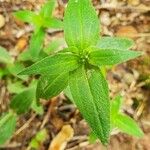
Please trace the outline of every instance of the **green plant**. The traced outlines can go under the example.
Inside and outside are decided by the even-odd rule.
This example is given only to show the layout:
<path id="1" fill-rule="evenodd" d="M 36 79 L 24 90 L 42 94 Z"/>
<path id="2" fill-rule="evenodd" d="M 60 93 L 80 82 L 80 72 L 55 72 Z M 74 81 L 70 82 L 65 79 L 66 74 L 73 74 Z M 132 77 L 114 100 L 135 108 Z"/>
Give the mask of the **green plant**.
<path id="1" fill-rule="evenodd" d="M 72 102 L 73 101 L 77 106 L 81 113 L 85 119 L 89 124 L 94 134 L 100 139 L 103 144 L 107 144 L 109 139 L 111 127 L 111 110 L 109 98 L 108 86 L 106 80 L 101 71 L 101 67 L 105 66 L 110 65 L 118 64 L 137 57 L 142 53 L 129 50 L 133 45 L 133 41 L 129 39 L 123 38 L 99 37 L 100 30 L 99 27 L 99 21 L 95 11 L 92 5 L 90 0 L 70 0 L 66 9 L 64 19 L 64 33 L 66 42 L 68 47 L 57 53 L 47 57 L 39 61 L 27 68 L 22 71 L 19 75 L 33 75 L 40 74 L 41 76 L 38 82 L 36 92 L 37 101 L 39 102 L 39 98 L 49 99 L 52 97 L 57 95 L 67 87 L 70 91 L 73 98 Z M 125 117 L 119 114 L 116 116 L 121 120 L 130 120 Z M 127 132 L 124 126 L 119 125 L 119 129 L 122 126 L 122 129 Z M 116 119 L 113 123 L 118 126 Z"/>
<path id="2" fill-rule="evenodd" d="M 40 149 L 40 148 L 44 141 L 48 138 L 48 134 L 46 130 L 47 129 L 43 129 L 41 130 L 36 134 L 34 138 L 32 138 L 31 142 L 29 144 L 28 149 L 38 149 L 36 150 Z"/>
<path id="3" fill-rule="evenodd" d="M 34 32 L 31 38 L 29 47 L 28 51 L 23 52 L 21 56 L 20 57 L 21 60 L 29 60 L 36 61 L 39 59 L 39 55 L 43 55 L 45 56 L 44 52 L 42 51 L 45 34 L 46 32 L 44 31 L 48 28 L 54 28 L 58 29 L 59 28 L 63 28 L 63 25 L 61 21 L 53 17 L 52 14 L 53 11 L 55 6 L 55 0 L 48 0 L 41 9 L 40 12 L 36 13 L 28 10 L 23 10 L 15 12 L 14 15 L 16 17 L 20 20 L 27 23 L 32 24 L 34 27 Z"/>
<path id="4" fill-rule="evenodd" d="M 121 96 L 117 96 L 114 98 L 115 99 L 111 101 L 111 125 L 112 125 L 111 127 L 112 129 L 116 127 L 121 130 L 121 131 L 130 135 L 132 135 L 138 137 L 142 137 L 143 135 L 143 133 L 136 123 L 133 119 L 126 115 L 122 112 L 120 111 L 121 109 L 123 98 Z"/>

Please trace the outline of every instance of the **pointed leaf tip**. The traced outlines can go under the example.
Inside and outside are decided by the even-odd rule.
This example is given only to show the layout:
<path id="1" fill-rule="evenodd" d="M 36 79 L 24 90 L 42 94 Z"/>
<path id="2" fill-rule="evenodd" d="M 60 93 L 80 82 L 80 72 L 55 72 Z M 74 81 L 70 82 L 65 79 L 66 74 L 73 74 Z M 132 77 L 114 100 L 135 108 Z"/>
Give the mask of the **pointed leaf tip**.
<path id="1" fill-rule="evenodd" d="M 142 55 L 142 53 L 138 51 L 125 50 L 113 49 L 103 49 L 95 47 L 93 47 L 91 53 L 89 55 L 89 62 L 94 65 L 102 66 L 107 65 L 113 65 L 122 63 L 129 60 L 133 59 Z"/>

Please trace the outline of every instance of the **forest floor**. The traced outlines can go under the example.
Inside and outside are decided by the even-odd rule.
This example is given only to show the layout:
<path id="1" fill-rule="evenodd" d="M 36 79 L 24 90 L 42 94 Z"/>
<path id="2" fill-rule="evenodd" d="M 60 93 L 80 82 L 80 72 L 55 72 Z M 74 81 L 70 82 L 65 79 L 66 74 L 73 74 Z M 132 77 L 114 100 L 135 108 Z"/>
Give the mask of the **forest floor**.
<path id="1" fill-rule="evenodd" d="M 124 36 L 132 38 L 136 44 L 134 48 L 136 50 L 143 51 L 144 55 L 136 59 L 114 67 L 108 71 L 107 78 L 109 83 L 110 97 L 114 97 L 115 95 L 120 94 L 124 97 L 124 104 L 122 110 L 135 119 L 143 130 L 145 134 L 143 138 L 139 139 L 120 133 L 111 136 L 109 145 L 107 148 L 110 150 L 150 150 L 150 1 L 148 0 L 98 0 L 94 0 L 93 3 L 101 21 L 101 28 L 102 32 L 101 35 L 106 36 Z M 47 150 L 51 142 L 59 132 L 63 135 L 64 133 L 59 131 L 66 125 L 69 124 L 72 126 L 74 133 L 74 137 L 67 143 L 66 150 L 102 150 L 106 148 L 101 145 L 99 141 L 94 144 L 89 144 L 88 137 L 89 129 L 87 124 L 82 118 L 79 112 L 74 105 L 70 103 L 64 95 L 60 94 L 59 96 L 54 98 L 46 103 L 43 104 L 45 112 L 41 117 L 32 111 L 20 117 L 17 123 L 17 128 L 11 140 L 3 146 L 0 149 L 5 150 L 29 150 L 29 143 L 38 131 L 43 128 L 46 128 L 49 134 L 48 138 L 41 145 L 40 150 Z M 27 48 L 33 28 L 29 25 L 21 22 L 11 15 L 13 12 L 21 9 L 38 10 L 44 2 L 44 0 L 0 0 L 0 45 L 8 49 L 13 56 L 16 56 Z M 4 112 L 8 109 L 8 105 L 10 102 L 11 96 L 7 89 L 7 81 L 4 79 L 0 81 L 0 113 Z M 63 20 L 64 9 L 66 6 L 66 0 L 59 0 L 54 15 Z M 48 30 L 45 44 L 54 39 L 63 37 L 62 31 L 56 30 Z M 63 144 L 58 141 L 58 144 Z"/>

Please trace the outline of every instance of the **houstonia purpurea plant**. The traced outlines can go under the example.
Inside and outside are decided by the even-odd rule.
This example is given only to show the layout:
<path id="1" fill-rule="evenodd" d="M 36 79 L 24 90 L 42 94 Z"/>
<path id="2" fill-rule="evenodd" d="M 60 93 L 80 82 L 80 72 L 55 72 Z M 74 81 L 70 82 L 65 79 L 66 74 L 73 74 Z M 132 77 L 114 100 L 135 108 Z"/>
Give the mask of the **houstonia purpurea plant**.
<path id="1" fill-rule="evenodd" d="M 64 26 L 64 33 L 66 42 L 69 47 L 51 56 L 49 56 L 39 61 L 22 71 L 19 75 L 33 75 L 40 74 L 41 76 L 38 82 L 37 88 L 36 92 L 37 92 L 36 96 L 39 103 L 39 98 L 49 99 L 57 95 L 67 87 L 70 89 L 73 99 L 73 101 L 78 108 L 85 119 L 88 123 L 96 137 L 100 139 L 103 144 L 108 144 L 111 128 L 111 119 L 109 94 L 108 85 L 105 78 L 102 73 L 101 68 L 104 66 L 118 64 L 137 57 L 142 54 L 139 52 L 129 50 L 133 45 L 133 41 L 129 39 L 123 38 L 104 37 L 100 37 L 100 27 L 99 20 L 94 9 L 90 0 L 69 0 L 68 5 L 65 11 L 63 26 Z"/>

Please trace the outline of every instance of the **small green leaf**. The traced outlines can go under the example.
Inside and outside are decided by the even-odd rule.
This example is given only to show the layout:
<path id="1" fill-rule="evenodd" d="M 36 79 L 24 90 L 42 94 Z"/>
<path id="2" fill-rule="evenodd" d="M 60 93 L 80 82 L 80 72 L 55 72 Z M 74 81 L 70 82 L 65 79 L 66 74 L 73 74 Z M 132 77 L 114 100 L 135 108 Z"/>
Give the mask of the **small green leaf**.
<path id="1" fill-rule="evenodd" d="M 132 39 L 117 37 L 103 37 L 101 38 L 100 38 L 98 42 L 96 47 L 100 48 L 101 49 L 119 49 L 124 50 L 132 48 L 134 45 L 134 41 Z"/>
<path id="2" fill-rule="evenodd" d="M 10 107 L 12 109 L 18 114 L 22 114 L 27 112 L 31 106 L 31 105 L 33 101 L 34 98 L 35 100 L 35 88 L 32 88 L 28 89 L 22 92 L 17 95 L 11 100 Z"/>
<path id="3" fill-rule="evenodd" d="M 45 3 L 40 12 L 40 15 L 45 18 L 51 17 L 52 15 L 52 13 L 55 7 L 55 4 L 56 0 L 49 0 L 47 1 L 49 2 Z"/>
<path id="4" fill-rule="evenodd" d="M 43 115 L 44 111 L 43 106 L 42 105 L 38 105 L 35 98 L 34 100 L 33 98 L 33 101 L 31 107 L 36 113 L 36 114 Z"/>
<path id="5" fill-rule="evenodd" d="M 0 145 L 6 144 L 4 143 L 12 136 L 14 131 L 15 131 L 16 123 L 16 119 L 17 121 L 16 115 L 11 112 L 8 113 L 4 115 L 5 116 L 0 117 Z"/>
<path id="6" fill-rule="evenodd" d="M 26 50 L 21 53 L 20 54 L 18 57 L 18 60 L 21 61 L 27 61 L 32 59 L 30 54 L 29 50 Z"/>
<path id="7" fill-rule="evenodd" d="M 74 46 L 81 50 L 82 51 L 86 48 L 97 43 L 99 36 L 99 31 L 100 33 L 99 26 L 99 20 L 94 9 L 92 5 L 91 0 L 69 0 L 68 5 L 65 12 L 64 21 L 64 32 L 66 41 L 69 47 Z"/>
<path id="8" fill-rule="evenodd" d="M 7 84 L 7 88 L 10 94 L 11 93 L 12 94 L 13 93 L 14 94 L 18 94 L 24 91 L 27 87 L 26 87 L 21 83 L 23 82 L 17 81 L 14 83 L 10 82 Z"/>
<path id="9" fill-rule="evenodd" d="M 34 20 L 37 16 L 34 12 L 27 10 L 21 10 L 14 13 L 15 18 L 16 17 L 20 20 L 27 23 L 31 23 L 34 24 Z"/>
<path id="10" fill-rule="evenodd" d="M 68 85 L 67 88 L 63 90 L 64 94 L 68 97 L 71 102 L 74 103 L 74 101 L 71 93 L 70 88 Z"/>
<path id="11" fill-rule="evenodd" d="M 39 57 L 34 61 L 36 62 L 41 60 L 49 56 L 49 55 L 44 52 L 43 49 L 42 49 L 39 54 Z"/>
<path id="12" fill-rule="evenodd" d="M 0 79 L 1 79 L 5 76 L 9 74 L 9 73 L 6 67 L 1 67 L 0 70 Z"/>
<path id="13" fill-rule="evenodd" d="M 37 99 L 42 98 L 49 99 L 53 97 L 58 95 L 61 92 L 67 87 L 68 83 L 69 74 L 67 73 L 63 73 L 63 72 L 59 74 L 57 74 L 44 76 L 43 75 L 40 79 L 37 86 L 36 95 Z"/>
<path id="14" fill-rule="evenodd" d="M 34 33 L 36 34 L 42 27 L 44 20 L 44 18 L 39 15 L 37 15 L 33 20 L 34 25 L 35 29 L 34 27 Z"/>
<path id="15" fill-rule="evenodd" d="M 44 52 L 46 52 L 48 54 L 55 53 L 53 52 L 58 51 L 61 49 L 59 48 L 65 45 L 65 42 L 63 38 L 58 38 L 53 40 L 44 48 Z"/>
<path id="16" fill-rule="evenodd" d="M 7 63 L 5 64 L 9 63 L 12 63 L 12 59 L 7 50 L 4 48 L 0 46 L 0 64 L 2 62 L 3 63 Z"/>
<path id="17" fill-rule="evenodd" d="M 47 131 L 45 130 L 47 129 L 43 129 L 36 134 L 36 135 L 31 141 L 29 145 L 30 148 L 33 148 L 39 150 L 42 143 L 47 139 L 48 135 Z"/>
<path id="18" fill-rule="evenodd" d="M 31 66 L 27 68 L 20 73 L 20 75 L 31 74 L 46 74 L 48 73 L 49 75 L 54 74 L 58 74 L 62 72 L 67 72 L 72 71 L 78 67 L 79 66 L 78 61 L 79 58 L 75 55 L 68 53 L 61 53 L 51 56 L 49 56 L 45 58 L 40 61 L 39 61 Z"/>
<path id="19" fill-rule="evenodd" d="M 114 116 L 120 112 L 120 109 L 122 105 L 122 97 L 119 95 L 117 95 L 111 102 L 111 115 Z"/>
<path id="20" fill-rule="evenodd" d="M 69 84 L 70 88 L 74 101 L 81 113 L 85 119 L 89 124 L 95 134 L 101 141 L 104 144 L 108 143 L 109 134 L 110 130 L 110 110 L 108 93 L 108 89 L 107 84 L 102 74 L 98 69 L 90 71 L 88 74 L 84 71 L 86 70 L 82 67 L 76 70 L 71 74 Z"/>
<path id="21" fill-rule="evenodd" d="M 122 114 L 117 114 L 119 115 L 116 115 L 113 121 L 114 126 L 118 127 L 120 130 L 130 135 L 138 137 L 142 137 L 144 135 L 142 131 L 134 120 L 127 116 Z"/>
<path id="22" fill-rule="evenodd" d="M 39 32 L 34 33 L 31 38 L 29 49 L 30 50 L 28 50 L 30 54 L 32 59 L 37 59 L 41 50 L 43 46 L 44 36 L 45 38 L 45 32 L 43 28 L 41 28 L 37 31 Z"/>
<path id="23" fill-rule="evenodd" d="M 92 51 L 89 55 L 89 62 L 94 65 L 100 66 L 107 65 L 112 65 L 122 63 L 126 61 L 137 57 L 141 55 L 141 52 L 126 50 L 110 49 L 106 49 L 92 48 L 96 51 Z"/>
<path id="24" fill-rule="evenodd" d="M 90 144 L 94 144 L 98 138 L 97 137 L 93 131 L 91 131 L 89 135 L 89 140 Z"/>
<path id="25" fill-rule="evenodd" d="M 63 28 L 63 22 L 61 20 L 54 18 L 45 18 L 47 19 L 43 20 L 43 27 L 48 28 L 61 29 Z"/>
<path id="26" fill-rule="evenodd" d="M 10 73 L 10 74 L 23 80 L 27 80 L 28 78 L 29 77 L 25 75 L 21 76 L 23 75 L 19 75 L 17 74 L 21 71 L 19 70 L 23 70 L 25 68 L 24 65 L 19 62 L 14 62 L 16 63 L 7 65 L 7 68 Z"/>

